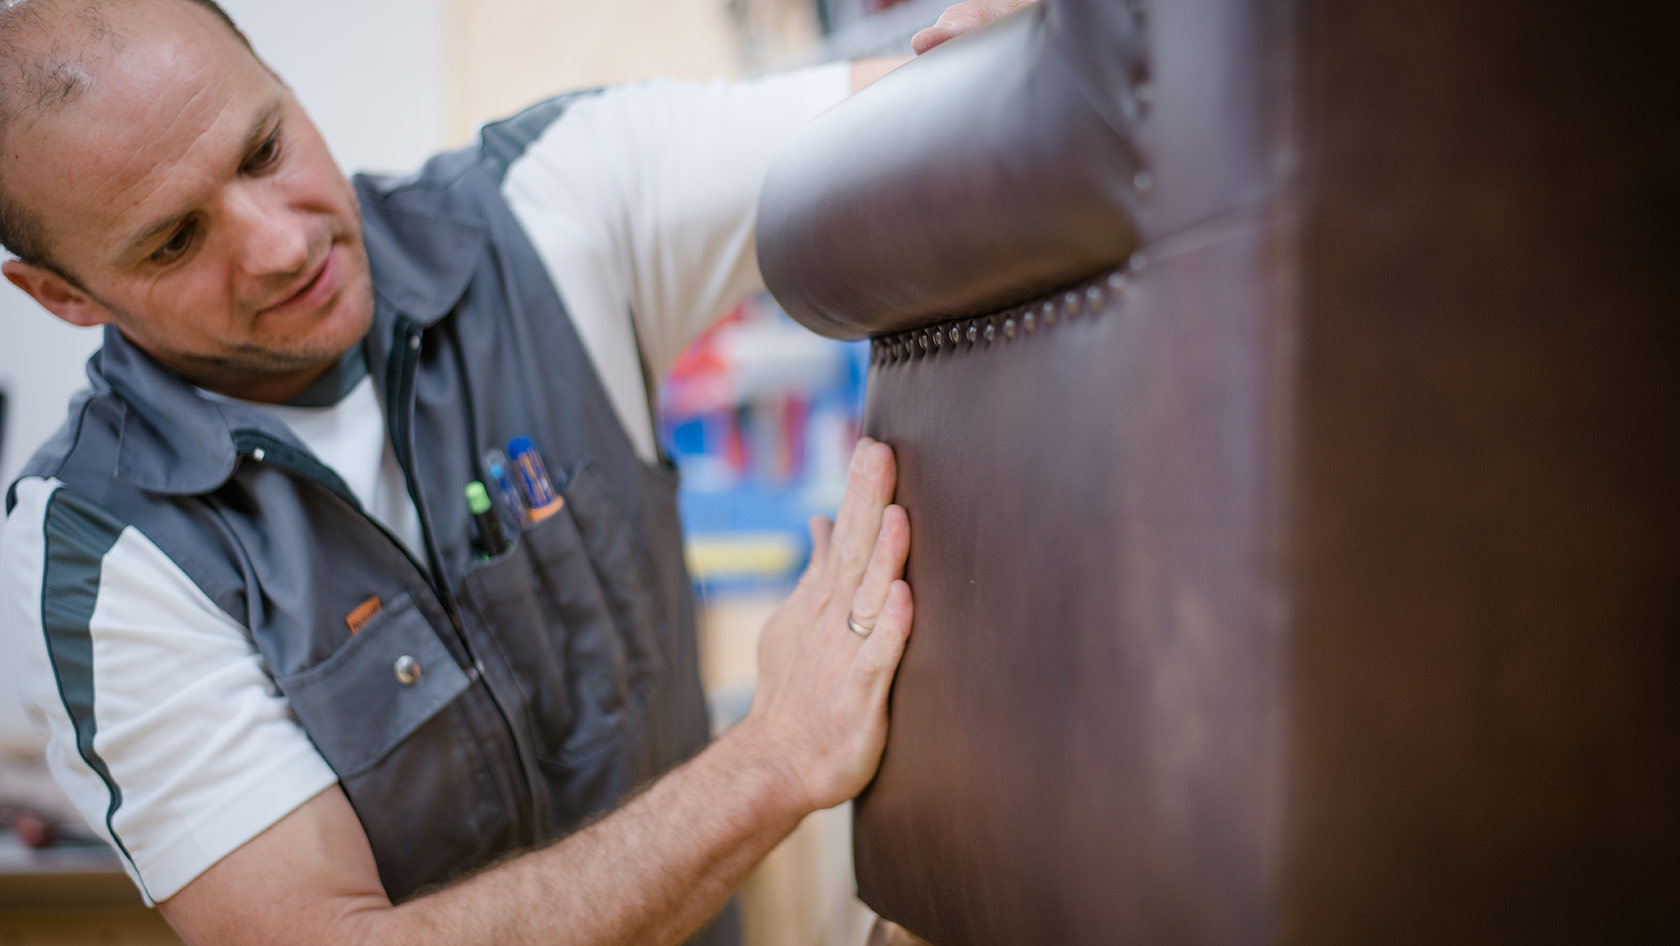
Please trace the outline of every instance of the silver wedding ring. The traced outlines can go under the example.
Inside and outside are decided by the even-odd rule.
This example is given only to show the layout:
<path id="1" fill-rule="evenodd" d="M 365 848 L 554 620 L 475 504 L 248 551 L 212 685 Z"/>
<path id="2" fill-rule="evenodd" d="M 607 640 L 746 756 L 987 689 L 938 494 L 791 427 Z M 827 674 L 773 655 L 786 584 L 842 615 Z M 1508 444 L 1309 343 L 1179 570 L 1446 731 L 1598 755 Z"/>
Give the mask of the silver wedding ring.
<path id="1" fill-rule="evenodd" d="M 873 629 L 873 621 L 867 626 L 860 623 L 849 613 L 846 622 L 849 629 L 854 633 L 861 637 L 867 637 Z"/>

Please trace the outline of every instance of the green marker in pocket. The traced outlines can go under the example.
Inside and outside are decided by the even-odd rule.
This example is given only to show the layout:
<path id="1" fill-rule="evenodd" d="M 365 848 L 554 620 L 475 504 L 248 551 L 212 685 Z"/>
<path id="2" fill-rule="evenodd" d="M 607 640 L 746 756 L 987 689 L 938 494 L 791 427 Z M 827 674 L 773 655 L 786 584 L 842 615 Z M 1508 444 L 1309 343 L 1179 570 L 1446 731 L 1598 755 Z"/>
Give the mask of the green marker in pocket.
<path id="1" fill-rule="evenodd" d="M 485 557 L 492 558 L 502 554 L 508 547 L 501 523 L 495 512 L 485 486 L 480 482 L 475 480 L 466 485 L 465 493 L 471 514 L 479 535 L 479 545 Z"/>

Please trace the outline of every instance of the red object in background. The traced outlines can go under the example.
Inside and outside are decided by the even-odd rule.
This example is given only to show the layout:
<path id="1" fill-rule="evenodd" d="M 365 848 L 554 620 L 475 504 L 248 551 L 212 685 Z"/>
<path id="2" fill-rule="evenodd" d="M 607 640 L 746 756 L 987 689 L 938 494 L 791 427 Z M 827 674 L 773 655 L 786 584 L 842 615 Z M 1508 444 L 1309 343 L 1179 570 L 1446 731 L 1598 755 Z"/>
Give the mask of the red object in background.
<path id="1" fill-rule="evenodd" d="M 744 304 L 737 306 L 703 333 L 683 351 L 665 380 L 661 398 L 665 413 L 675 416 L 692 416 L 732 406 L 735 399 L 733 373 L 718 341 L 726 331 L 740 325 L 745 319 Z"/>
<path id="2" fill-rule="evenodd" d="M 52 825 L 32 814 L 25 813 L 17 815 L 12 824 L 13 832 L 25 846 L 32 849 L 42 849 L 50 846 L 56 841 L 56 833 Z"/>
<path id="3" fill-rule="evenodd" d="M 801 397 L 788 397 L 782 402 L 782 436 L 778 443 L 778 454 L 775 469 L 782 482 L 789 482 L 803 475 L 805 470 L 806 427 L 810 412 L 810 401 Z"/>
<path id="4" fill-rule="evenodd" d="M 744 431 L 749 408 L 743 405 L 735 409 L 730 415 L 733 420 L 724 432 L 726 437 L 723 447 L 723 454 L 731 470 L 738 478 L 743 477 L 748 469 L 750 458 L 750 453 Z"/>

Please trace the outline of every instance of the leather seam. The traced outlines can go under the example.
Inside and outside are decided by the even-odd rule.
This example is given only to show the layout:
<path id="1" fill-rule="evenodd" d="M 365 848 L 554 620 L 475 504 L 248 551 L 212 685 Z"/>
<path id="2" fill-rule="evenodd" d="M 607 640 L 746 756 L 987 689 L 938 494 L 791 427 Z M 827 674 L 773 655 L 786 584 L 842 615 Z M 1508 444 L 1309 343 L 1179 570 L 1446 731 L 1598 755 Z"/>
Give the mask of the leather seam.
<path id="1" fill-rule="evenodd" d="M 959 318 L 876 337 L 871 340 L 871 367 L 935 357 L 971 349 L 995 347 L 1019 341 L 1086 317 L 1097 317 L 1116 307 L 1130 289 L 1147 261 L 1142 252 L 1133 254 L 1127 264 L 1055 290 L 1037 300 L 987 315 Z"/>

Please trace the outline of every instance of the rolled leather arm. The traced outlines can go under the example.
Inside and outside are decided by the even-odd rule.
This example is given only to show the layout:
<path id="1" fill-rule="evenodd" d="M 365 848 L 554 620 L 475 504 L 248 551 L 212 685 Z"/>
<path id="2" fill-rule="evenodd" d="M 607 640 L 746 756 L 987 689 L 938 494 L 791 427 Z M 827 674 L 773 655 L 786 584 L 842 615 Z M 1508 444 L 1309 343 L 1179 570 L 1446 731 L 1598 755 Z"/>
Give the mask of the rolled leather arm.
<path id="1" fill-rule="evenodd" d="M 1125 108 L 1124 65 L 1132 53 L 1126 17 L 1099 13 L 1084 19 L 1037 4 L 984 29 L 959 38 L 898 69 L 813 122 L 773 164 L 760 198 L 757 253 L 768 287 L 789 314 L 816 332 L 841 339 L 884 334 L 1004 308 L 1124 260 L 1139 242 L 1131 211 L 1138 158 L 1117 127 Z M 1073 25 L 1097 26 L 1078 36 Z"/>

